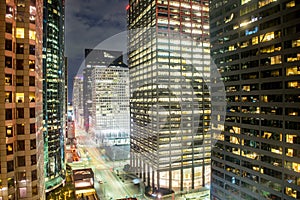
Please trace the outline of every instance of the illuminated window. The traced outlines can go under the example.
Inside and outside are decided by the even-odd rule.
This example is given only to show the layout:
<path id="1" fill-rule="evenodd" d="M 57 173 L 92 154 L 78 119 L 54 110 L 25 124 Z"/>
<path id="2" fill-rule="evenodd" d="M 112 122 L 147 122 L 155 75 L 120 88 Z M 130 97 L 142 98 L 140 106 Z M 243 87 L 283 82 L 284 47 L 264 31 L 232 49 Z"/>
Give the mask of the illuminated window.
<path id="1" fill-rule="evenodd" d="M 262 35 L 260 35 L 260 42 L 266 42 L 274 39 L 275 37 L 274 32 L 268 32 L 270 33 L 266 33 Z"/>
<path id="2" fill-rule="evenodd" d="M 259 8 L 263 7 L 273 2 L 276 2 L 278 0 L 262 0 L 260 1 L 259 2 Z"/>
<path id="3" fill-rule="evenodd" d="M 297 199 L 297 192 L 298 194 L 297 190 L 294 189 L 289 187 L 285 187 L 285 194 L 296 199 Z M 300 195 L 298 196 L 299 198 L 300 196 Z"/>
<path id="4" fill-rule="evenodd" d="M 16 28 L 16 38 L 24 38 L 24 28 Z"/>
<path id="5" fill-rule="evenodd" d="M 292 47 L 299 47 L 300 45 L 300 39 L 296 39 L 298 40 L 292 40 Z"/>
<path id="6" fill-rule="evenodd" d="M 286 72 L 286 76 L 300 75 L 300 66 L 295 66 L 291 67 L 287 67 Z"/>
<path id="7" fill-rule="evenodd" d="M 9 155 L 13 154 L 13 144 L 11 143 L 12 144 L 7 144 L 6 147 L 7 152 L 6 150 L 7 155 Z"/>
<path id="8" fill-rule="evenodd" d="M 286 61 L 288 62 L 292 62 L 299 61 L 300 59 L 300 53 L 296 54 L 295 52 L 294 54 L 286 55 Z"/>
<path id="9" fill-rule="evenodd" d="M 241 42 L 241 44 L 240 48 L 244 48 L 248 46 L 249 46 L 249 41 L 243 41 L 245 42 Z M 257 37 L 256 36 L 256 38 L 257 38 Z"/>
<path id="10" fill-rule="evenodd" d="M 287 88 L 300 88 L 300 82 L 296 81 L 289 81 L 291 82 L 287 82 Z"/>
<path id="11" fill-rule="evenodd" d="M 252 45 L 258 44 L 259 40 L 257 35 L 256 37 L 253 37 L 252 40 Z"/>
<path id="12" fill-rule="evenodd" d="M 6 92 L 5 93 L 5 102 L 7 103 L 11 103 L 12 101 L 12 92 L 8 92 L 10 91 Z"/>
<path id="13" fill-rule="evenodd" d="M 23 103 L 24 101 L 24 93 L 16 93 L 16 102 L 19 103 Z"/>
<path id="14" fill-rule="evenodd" d="M 295 134 L 287 134 L 286 137 L 286 142 L 291 143 L 297 144 L 300 143 L 300 138 Z"/>
<path id="15" fill-rule="evenodd" d="M 281 62 L 281 55 L 279 55 L 271 57 L 271 65 L 278 64 L 282 63 Z"/>
<path id="16" fill-rule="evenodd" d="M 13 135 L 13 127 L 11 126 L 6 126 L 6 137 L 12 137 Z"/>
<path id="17" fill-rule="evenodd" d="M 289 8 L 296 6 L 295 5 L 295 1 L 293 1 L 295 0 L 291 1 L 287 3 L 286 2 L 286 7 Z"/>
<path id="18" fill-rule="evenodd" d="M 29 30 L 29 39 L 35 40 L 36 38 L 36 32 L 31 30 Z"/>
<path id="19" fill-rule="evenodd" d="M 35 60 L 29 60 L 29 67 L 30 71 L 34 71 L 35 69 Z"/>

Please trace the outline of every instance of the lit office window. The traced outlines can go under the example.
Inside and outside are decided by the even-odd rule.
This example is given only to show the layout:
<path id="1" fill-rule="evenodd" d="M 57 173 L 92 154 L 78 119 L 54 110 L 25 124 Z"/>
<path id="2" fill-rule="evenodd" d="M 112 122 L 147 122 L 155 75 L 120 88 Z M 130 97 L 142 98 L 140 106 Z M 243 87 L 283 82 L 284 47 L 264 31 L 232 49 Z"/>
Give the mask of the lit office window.
<path id="1" fill-rule="evenodd" d="M 16 38 L 24 38 L 24 28 L 16 28 Z"/>

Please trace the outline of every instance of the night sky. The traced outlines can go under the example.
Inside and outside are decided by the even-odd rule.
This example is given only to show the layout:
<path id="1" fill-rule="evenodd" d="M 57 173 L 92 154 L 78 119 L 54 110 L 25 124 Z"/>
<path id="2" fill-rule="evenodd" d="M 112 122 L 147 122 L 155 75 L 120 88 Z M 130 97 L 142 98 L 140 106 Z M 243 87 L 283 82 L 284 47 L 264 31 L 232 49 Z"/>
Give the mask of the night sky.
<path id="1" fill-rule="evenodd" d="M 65 54 L 68 58 L 68 62 L 69 100 L 70 101 L 72 97 L 73 79 L 77 72 L 84 58 L 84 49 L 89 48 L 93 48 L 106 39 L 114 35 L 126 30 L 126 6 L 129 1 L 127 0 L 67 0 L 65 10 Z"/>

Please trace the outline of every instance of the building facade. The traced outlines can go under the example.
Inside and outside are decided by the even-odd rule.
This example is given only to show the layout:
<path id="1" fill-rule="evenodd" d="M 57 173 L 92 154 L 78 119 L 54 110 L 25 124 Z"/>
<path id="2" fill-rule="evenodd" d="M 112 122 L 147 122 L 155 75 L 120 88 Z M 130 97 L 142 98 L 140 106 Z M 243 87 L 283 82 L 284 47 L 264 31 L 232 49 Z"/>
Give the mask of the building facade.
<path id="1" fill-rule="evenodd" d="M 83 76 L 80 76 L 78 75 L 74 77 L 73 84 L 73 94 L 72 98 L 73 112 L 74 116 L 75 126 L 79 126 L 77 127 L 82 128 L 84 127 L 83 107 Z"/>
<path id="2" fill-rule="evenodd" d="M 129 75 L 127 66 L 121 62 L 122 63 L 117 63 L 107 66 L 105 65 L 93 66 L 92 79 L 93 80 L 92 87 L 92 113 L 91 118 L 92 122 L 91 126 L 91 130 L 96 136 L 100 140 L 99 142 L 104 146 L 125 145 L 129 145 L 129 101 Z"/>
<path id="3" fill-rule="evenodd" d="M 218 0 L 212 0 L 210 6 L 211 54 L 222 75 L 227 95 L 227 113 L 223 137 L 213 150 L 212 163 L 212 199 L 216 200 L 233 199 L 244 199 L 259 200 L 263 199 L 286 200 L 300 199 L 300 133 L 299 118 L 300 86 L 300 8 L 299 1 L 289 0 L 232 0 L 228 1 Z"/>
<path id="4" fill-rule="evenodd" d="M 64 0 L 60 0 L 50 1 L 44 0 L 43 29 L 43 106 L 44 137 L 44 163 L 46 193 L 47 192 L 63 184 L 63 181 L 65 177 L 65 164 L 64 147 L 66 122 L 65 103 L 65 68 L 64 45 Z"/>
<path id="5" fill-rule="evenodd" d="M 42 25 L 43 3 L 41 0 L 29 0 L 19 1 L 8 0 L 0 2 L 0 28 L 0 72 L 1 79 L 0 88 L 0 144 L 0 200 L 17 199 L 44 199 L 43 159 L 42 94 L 42 59 Z"/>
<path id="6" fill-rule="evenodd" d="M 210 110 L 210 97 L 206 83 L 210 77 L 209 40 L 208 1 L 202 0 L 198 1 L 190 0 L 171 0 L 143 1 L 131 0 L 127 8 L 128 16 L 129 42 L 129 61 L 130 91 L 131 135 L 130 139 L 131 151 L 130 165 L 134 172 L 145 182 L 146 188 L 151 188 L 154 193 L 163 189 L 173 190 L 177 192 L 182 191 L 190 193 L 198 191 L 210 185 L 210 136 L 209 132 Z"/>

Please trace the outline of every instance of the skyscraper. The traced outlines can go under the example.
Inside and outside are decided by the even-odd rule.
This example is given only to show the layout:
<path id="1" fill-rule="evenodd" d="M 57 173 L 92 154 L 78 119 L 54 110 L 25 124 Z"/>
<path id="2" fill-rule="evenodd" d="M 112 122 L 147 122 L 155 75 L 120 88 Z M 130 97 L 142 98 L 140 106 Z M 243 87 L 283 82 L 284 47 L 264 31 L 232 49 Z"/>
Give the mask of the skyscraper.
<path id="1" fill-rule="evenodd" d="M 220 0 L 212 0 L 210 4 L 211 53 L 215 63 L 222 74 L 227 94 L 227 113 L 223 138 L 213 150 L 212 161 L 212 196 L 213 200 L 242 199 L 261 200 L 261 199 L 290 200 L 300 199 L 300 112 L 299 108 L 300 96 L 300 22 L 300 6 L 299 1 L 289 0 L 232 0 L 228 1 Z"/>
<path id="2" fill-rule="evenodd" d="M 40 91 L 42 90 L 42 24 L 43 2 L 40 0 L 29 0 L 19 1 L 7 0 L 0 2 L 0 39 L 0 72 L 1 79 L 0 88 L 0 144 L 0 188 L 0 199 L 6 200 L 11 199 L 44 199 L 43 161 L 43 145 L 42 122 L 42 95 Z"/>
<path id="3" fill-rule="evenodd" d="M 179 0 L 175 1 L 165 0 L 152 1 L 140 0 L 131 0 L 127 8 L 128 14 L 129 44 L 129 66 L 131 99 L 130 103 L 131 115 L 131 157 L 130 164 L 135 173 L 145 182 L 146 188 L 151 188 L 153 192 L 167 189 L 176 191 L 195 192 L 210 185 L 210 136 L 209 132 L 210 110 L 210 98 L 204 76 L 209 78 L 210 70 L 208 24 L 208 0 Z"/>
<path id="4" fill-rule="evenodd" d="M 92 68 L 92 105 L 91 120 L 92 122 L 90 127 L 92 132 L 100 139 L 102 144 L 105 146 L 124 145 L 124 144 L 129 145 L 129 77 L 127 65 L 120 61 L 107 65 L 94 65 Z M 122 52 L 120 52 L 117 59 L 122 60 L 123 56 L 120 56 Z M 103 51 L 107 54 L 110 52 Z"/>
<path id="5" fill-rule="evenodd" d="M 44 133 L 44 158 L 45 182 L 46 192 L 51 190 L 62 184 L 64 179 L 65 164 L 64 151 L 65 123 L 65 78 L 64 36 L 64 0 L 55 0 L 50 1 L 44 0 L 43 27 L 43 111 Z"/>
<path id="6" fill-rule="evenodd" d="M 75 126 L 79 126 L 77 127 L 82 128 L 84 127 L 83 109 L 83 76 L 78 75 L 74 77 L 73 84 L 73 94 L 72 98 L 73 112 L 75 117 L 74 122 L 75 120 Z"/>
<path id="7" fill-rule="evenodd" d="M 96 96 L 93 96 L 93 89 L 95 89 L 94 85 L 96 80 L 92 78 L 100 78 L 98 77 L 94 77 L 96 76 L 96 72 L 95 67 L 102 67 L 102 69 L 107 69 L 110 65 L 115 66 L 121 65 L 119 64 L 124 62 L 121 60 L 123 59 L 122 52 L 117 51 L 113 51 L 94 49 L 85 49 L 85 67 L 83 71 L 83 103 L 84 123 L 85 129 L 87 132 L 91 131 L 90 128 L 92 125 L 92 116 L 94 99 L 97 100 Z M 99 71 L 98 75 L 101 72 Z"/>

